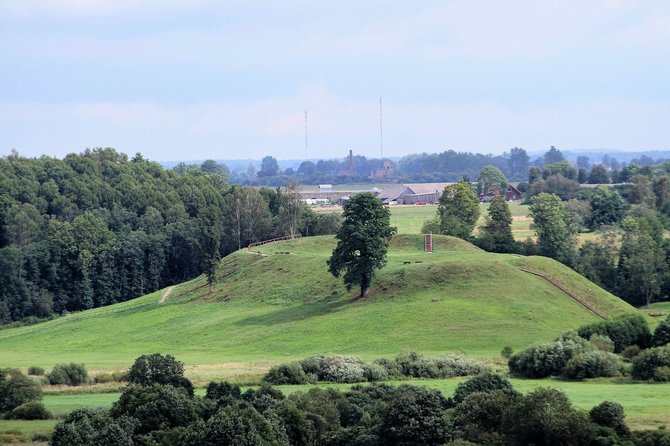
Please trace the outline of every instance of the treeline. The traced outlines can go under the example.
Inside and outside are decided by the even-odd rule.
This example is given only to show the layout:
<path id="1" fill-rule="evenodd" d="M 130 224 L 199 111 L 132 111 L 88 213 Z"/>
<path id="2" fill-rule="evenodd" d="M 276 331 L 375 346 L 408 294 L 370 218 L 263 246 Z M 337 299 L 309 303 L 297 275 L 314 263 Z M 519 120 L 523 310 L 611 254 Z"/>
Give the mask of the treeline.
<path id="1" fill-rule="evenodd" d="M 617 170 L 601 165 L 592 166 L 590 172 L 574 167 L 563 159 L 542 168 L 531 167 L 529 174 L 529 183 L 526 197 L 530 202 L 534 228 L 538 234 L 536 247 L 539 254 L 555 258 L 604 288 L 616 294 L 633 305 L 647 305 L 654 301 L 665 300 L 670 296 L 670 244 L 663 233 L 670 228 L 670 161 L 648 167 L 633 163 Z M 600 237 L 584 242 L 578 249 L 576 239 L 579 232 L 595 231 Z M 584 182 L 601 185 L 594 189 L 579 188 L 580 176 L 585 178 Z"/>
<path id="2" fill-rule="evenodd" d="M 525 150 L 520 148 L 514 148 L 501 155 L 486 155 L 468 152 L 457 152 L 453 150 L 430 154 L 426 153 L 409 155 L 402 158 L 395 165 L 391 181 L 434 182 L 457 181 L 463 178 L 476 178 L 482 168 L 489 165 L 497 166 L 507 177 L 514 181 L 523 181 L 528 177 L 529 158 Z M 252 166 L 246 171 L 230 173 L 231 182 L 239 184 L 279 186 L 292 179 L 304 184 L 332 183 L 337 184 L 370 182 L 373 171 L 381 169 L 383 165 L 383 159 L 369 159 L 364 156 L 354 155 L 350 166 L 349 158 L 302 162 L 297 169 L 289 168 L 282 171 L 276 159 L 271 156 L 263 157 L 259 171 Z M 182 164 L 176 169 L 183 169 L 187 167 Z"/>
<path id="3" fill-rule="evenodd" d="M 44 156 L 36 159 L 22 158 L 15 153 L 0 159 L 0 323 L 39 318 L 121 302 L 196 276 L 204 272 L 211 276 L 219 258 L 252 242 L 298 233 L 313 235 L 335 232 L 339 223 L 337 215 L 320 216 L 310 211 L 301 204 L 294 184 L 287 188 L 257 189 L 230 185 L 224 167 L 211 161 L 174 170 L 166 170 L 138 154 L 132 159 L 107 147 L 71 154 L 61 160 Z"/>
<path id="4" fill-rule="evenodd" d="M 207 387 L 205 397 L 194 396 L 192 385 L 183 375 L 183 365 L 172 357 L 156 354 L 141 356 L 130 369 L 128 386 L 109 410 L 78 409 L 56 424 L 50 444 L 54 446 L 103 445 L 292 445 L 296 446 L 321 445 L 325 446 L 364 445 L 535 445 L 634 445 L 667 444 L 670 434 L 665 430 L 632 432 L 625 423 L 623 407 L 616 402 L 606 401 L 586 412 L 575 408 L 564 393 L 559 390 L 540 388 L 522 396 L 505 377 L 487 372 L 458 384 L 452 396 L 447 397 L 437 390 L 405 384 L 396 387 L 387 384 L 357 385 L 348 390 L 314 388 L 285 395 L 279 390 L 267 385 L 242 391 L 239 386 L 226 382 L 211 382 Z"/>

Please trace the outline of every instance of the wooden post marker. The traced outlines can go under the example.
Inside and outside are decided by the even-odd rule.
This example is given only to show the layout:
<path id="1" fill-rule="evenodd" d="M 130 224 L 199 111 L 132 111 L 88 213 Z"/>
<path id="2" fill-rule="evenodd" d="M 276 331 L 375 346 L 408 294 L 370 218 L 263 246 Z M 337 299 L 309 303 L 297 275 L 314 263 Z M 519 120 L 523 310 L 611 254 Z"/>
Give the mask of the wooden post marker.
<path id="1" fill-rule="evenodd" d="M 433 249 L 432 242 L 432 234 L 425 234 L 424 237 L 424 248 L 425 252 L 430 253 L 432 253 Z"/>

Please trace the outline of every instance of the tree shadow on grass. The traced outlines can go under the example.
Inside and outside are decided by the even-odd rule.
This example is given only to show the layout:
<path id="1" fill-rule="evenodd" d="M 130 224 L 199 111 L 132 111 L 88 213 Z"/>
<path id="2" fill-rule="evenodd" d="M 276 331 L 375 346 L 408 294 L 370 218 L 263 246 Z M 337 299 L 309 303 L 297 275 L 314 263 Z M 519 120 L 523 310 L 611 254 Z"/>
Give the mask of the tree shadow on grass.
<path id="1" fill-rule="evenodd" d="M 307 304 L 297 305 L 266 313 L 261 315 L 249 316 L 233 323 L 232 325 L 244 326 L 259 325 L 263 326 L 280 324 L 298 321 L 333 313 L 343 310 L 347 306 L 358 302 L 352 298 L 339 298 L 326 301 L 323 300 Z"/>

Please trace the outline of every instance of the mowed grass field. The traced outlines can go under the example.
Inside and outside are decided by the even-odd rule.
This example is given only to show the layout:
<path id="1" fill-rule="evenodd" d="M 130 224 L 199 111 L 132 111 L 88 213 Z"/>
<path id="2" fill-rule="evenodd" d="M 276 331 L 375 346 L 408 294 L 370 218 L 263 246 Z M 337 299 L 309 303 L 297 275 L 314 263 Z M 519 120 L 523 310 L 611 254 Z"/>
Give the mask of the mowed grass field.
<path id="1" fill-rule="evenodd" d="M 546 280 L 521 271 L 521 267 L 554 276 L 605 316 L 637 311 L 559 263 L 545 258 L 487 253 L 459 239 L 436 235 L 434 253 L 424 253 L 422 236 L 400 235 L 393 239 L 386 267 L 380 271 L 367 299 L 355 300 L 356 290 L 346 291 L 341 281 L 328 274 L 326 262 L 336 242 L 332 236 L 314 237 L 262 246 L 257 253 L 237 252 L 222 260 L 215 289 L 210 295 L 203 277 L 177 286 L 164 304 L 158 304 L 164 290 L 127 302 L 74 314 L 40 324 L 0 331 L 0 364 L 16 367 L 40 366 L 46 368 L 62 362 L 80 362 L 95 370 L 115 370 L 128 367 L 139 354 L 158 352 L 174 354 L 205 378 L 262 372 L 273 362 L 319 353 L 355 354 L 367 359 L 395 355 L 405 347 L 429 354 L 460 352 L 474 356 L 495 357 L 504 345 L 518 349 L 598 319 Z"/>

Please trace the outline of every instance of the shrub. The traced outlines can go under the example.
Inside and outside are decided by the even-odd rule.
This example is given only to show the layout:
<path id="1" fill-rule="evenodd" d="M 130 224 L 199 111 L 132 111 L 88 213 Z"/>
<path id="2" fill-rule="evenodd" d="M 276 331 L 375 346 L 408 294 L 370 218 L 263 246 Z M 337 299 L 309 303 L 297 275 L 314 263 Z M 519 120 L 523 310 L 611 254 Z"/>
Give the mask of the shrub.
<path id="1" fill-rule="evenodd" d="M 31 401 L 23 404 L 13 409 L 11 413 L 11 418 L 15 419 L 28 420 L 39 420 L 52 419 L 53 415 L 49 412 L 41 402 L 35 401 Z"/>
<path id="2" fill-rule="evenodd" d="M 318 380 L 340 383 L 352 383 L 365 381 L 363 363 L 358 357 L 343 355 L 334 355 L 332 356 L 318 355 L 303 360 L 300 364 L 305 374 L 316 376 Z"/>
<path id="3" fill-rule="evenodd" d="M 363 369 L 364 378 L 369 382 L 386 381 L 389 377 L 389 375 L 386 368 L 378 364 L 372 363 L 374 364 L 364 364 Z"/>
<path id="4" fill-rule="evenodd" d="M 630 432 L 624 421 L 624 410 L 622 405 L 618 403 L 609 401 L 605 401 L 591 409 L 589 413 L 592 420 L 599 425 L 611 428 L 620 435 L 628 435 Z"/>
<path id="5" fill-rule="evenodd" d="M 93 378 L 93 382 L 97 384 L 102 384 L 112 382 L 114 381 L 113 375 L 109 373 L 99 373 Z"/>
<path id="6" fill-rule="evenodd" d="M 128 372 L 126 371 L 116 371 L 112 373 L 113 380 L 116 382 L 127 382 L 128 380 Z"/>
<path id="7" fill-rule="evenodd" d="M 655 346 L 664 346 L 670 343 L 670 314 L 668 317 L 657 326 L 654 332 L 652 340 L 652 344 Z"/>
<path id="8" fill-rule="evenodd" d="M 533 378 L 543 378 L 560 373 L 567 363 L 572 357 L 595 348 L 587 341 L 572 333 L 568 333 L 563 335 L 554 342 L 538 344 L 530 347 L 523 351 L 513 355 L 509 358 L 508 365 L 511 373 L 518 376 Z"/>
<path id="9" fill-rule="evenodd" d="M 403 351 L 394 359 L 404 376 L 419 378 L 446 378 L 460 376 L 467 376 L 479 374 L 488 370 L 480 361 L 469 360 L 460 356 L 448 356 L 433 358 L 425 358 L 412 351 Z"/>
<path id="10" fill-rule="evenodd" d="M 513 352 L 513 349 L 509 346 L 504 346 L 500 353 L 502 358 L 508 359 L 512 356 Z"/>
<path id="11" fill-rule="evenodd" d="M 513 387 L 510 381 L 497 374 L 490 372 L 486 372 L 473 377 L 457 385 L 454 394 L 454 400 L 458 403 L 462 402 L 468 395 L 479 392 L 490 393 L 497 390 L 501 390 L 509 392 L 513 392 Z"/>
<path id="12" fill-rule="evenodd" d="M 283 364 L 270 368 L 270 369 L 263 379 L 267 382 L 275 385 L 292 384 L 304 384 L 308 383 L 307 376 L 300 365 L 297 363 L 290 363 L 288 364 Z"/>
<path id="13" fill-rule="evenodd" d="M 159 353 L 144 355 L 137 358 L 131 367 L 128 372 L 128 382 L 132 384 L 144 385 L 145 386 L 153 384 L 171 384 L 175 377 L 184 376 L 183 363 L 176 360 L 176 358 L 170 355 L 163 356 Z"/>
<path id="14" fill-rule="evenodd" d="M 373 364 L 378 365 L 385 369 L 386 373 L 387 373 L 388 379 L 398 379 L 403 377 L 402 369 L 401 368 L 397 361 L 384 358 L 373 360 Z"/>
<path id="15" fill-rule="evenodd" d="M 632 364 L 631 376 L 635 379 L 641 380 L 670 381 L 670 360 L 670 346 L 664 347 L 656 347 L 643 351 L 633 359 Z"/>
<path id="16" fill-rule="evenodd" d="M 630 361 L 640 353 L 641 351 L 640 347 L 636 345 L 633 345 L 626 347 L 621 353 L 622 358 L 627 361 Z"/>
<path id="17" fill-rule="evenodd" d="M 589 342 L 600 351 L 612 353 L 614 350 L 614 343 L 608 336 L 595 333 L 589 338 Z"/>
<path id="18" fill-rule="evenodd" d="M 56 364 L 48 376 L 50 384 L 54 385 L 58 384 L 76 386 L 86 383 L 88 379 L 88 374 L 84 364 L 79 364 L 72 363 L 68 364 Z"/>
<path id="19" fill-rule="evenodd" d="M 11 369 L 9 370 L 0 370 L 0 412 L 8 412 L 21 405 L 30 401 L 40 399 L 42 395 L 41 387 L 35 382 L 17 369 Z"/>
<path id="20" fill-rule="evenodd" d="M 622 371 L 623 365 L 617 355 L 599 350 L 595 350 L 575 356 L 569 360 L 563 370 L 563 376 L 569 379 L 577 379 L 579 380 L 587 378 L 604 377 L 610 377 L 620 375 Z"/>
<path id="21" fill-rule="evenodd" d="M 44 375 L 44 371 L 45 372 L 43 368 L 35 366 L 33 366 L 28 368 L 28 375 L 36 376 L 40 376 Z"/>
<path id="22" fill-rule="evenodd" d="M 461 433 L 462 437 L 477 444 L 496 445 L 506 444 L 501 436 L 503 417 L 507 409 L 521 396 L 517 393 L 503 390 L 495 390 L 491 392 L 477 392 L 469 394 L 455 407 L 453 416 L 456 426 Z"/>
<path id="23" fill-rule="evenodd" d="M 241 399 L 241 388 L 237 385 L 223 381 L 219 383 L 211 382 L 207 385 L 206 394 L 206 399 L 218 400 L 227 398 L 236 399 Z"/>
<path id="24" fill-rule="evenodd" d="M 614 352 L 620 352 L 626 347 L 630 345 L 637 345 L 644 348 L 649 346 L 651 339 L 651 334 L 646 321 L 642 315 L 636 314 L 626 315 L 584 326 L 578 329 L 578 334 L 585 339 L 589 339 L 594 334 L 604 335 L 610 338 L 614 344 Z"/>

